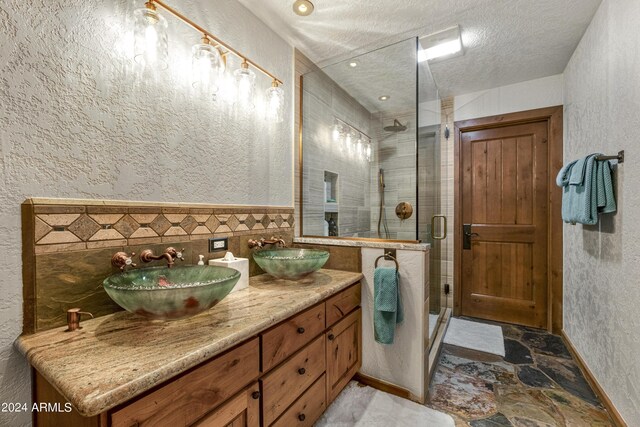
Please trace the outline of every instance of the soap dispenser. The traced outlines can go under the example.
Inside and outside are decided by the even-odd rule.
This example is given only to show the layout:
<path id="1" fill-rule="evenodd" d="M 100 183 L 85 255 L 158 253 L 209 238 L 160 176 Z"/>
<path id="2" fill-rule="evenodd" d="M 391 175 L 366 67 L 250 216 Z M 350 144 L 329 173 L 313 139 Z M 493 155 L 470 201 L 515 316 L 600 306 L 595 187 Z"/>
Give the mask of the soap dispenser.
<path id="1" fill-rule="evenodd" d="M 199 260 L 197 264 L 197 265 L 202 266 L 204 266 L 205 265 L 204 260 L 204 255 L 199 255 Z"/>

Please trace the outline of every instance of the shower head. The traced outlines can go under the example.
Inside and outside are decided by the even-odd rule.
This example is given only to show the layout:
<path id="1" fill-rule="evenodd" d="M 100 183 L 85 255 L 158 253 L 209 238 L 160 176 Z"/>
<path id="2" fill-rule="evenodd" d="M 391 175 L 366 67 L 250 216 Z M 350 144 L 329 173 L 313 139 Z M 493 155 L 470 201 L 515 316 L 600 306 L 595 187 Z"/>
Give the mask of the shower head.
<path id="1" fill-rule="evenodd" d="M 394 119 L 394 123 L 393 125 L 384 127 L 383 129 L 388 132 L 401 132 L 406 131 L 407 127 L 406 125 L 402 125 L 397 119 Z"/>

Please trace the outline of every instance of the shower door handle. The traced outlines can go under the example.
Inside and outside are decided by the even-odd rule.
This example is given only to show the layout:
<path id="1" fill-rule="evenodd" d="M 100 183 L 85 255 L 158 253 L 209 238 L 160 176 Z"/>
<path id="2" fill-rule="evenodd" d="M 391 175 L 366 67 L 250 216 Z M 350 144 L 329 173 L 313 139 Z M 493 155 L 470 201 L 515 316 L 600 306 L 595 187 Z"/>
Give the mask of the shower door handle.
<path id="1" fill-rule="evenodd" d="M 446 239 L 447 235 L 447 220 L 446 216 L 442 215 L 434 215 L 431 219 L 431 229 L 432 239 L 437 240 L 442 240 Z M 442 234 L 438 236 L 434 235 L 436 217 L 437 218 L 442 218 L 443 222 Z"/>

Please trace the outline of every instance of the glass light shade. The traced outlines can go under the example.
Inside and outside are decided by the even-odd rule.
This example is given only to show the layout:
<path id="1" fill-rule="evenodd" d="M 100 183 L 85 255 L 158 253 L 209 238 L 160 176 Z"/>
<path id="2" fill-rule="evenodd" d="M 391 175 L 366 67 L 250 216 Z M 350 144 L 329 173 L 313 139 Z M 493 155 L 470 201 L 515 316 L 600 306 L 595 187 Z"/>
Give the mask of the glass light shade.
<path id="1" fill-rule="evenodd" d="M 200 95 L 207 96 L 214 96 L 219 89 L 225 68 L 225 63 L 217 48 L 209 44 L 195 44 L 192 49 L 192 86 Z"/>
<path id="2" fill-rule="evenodd" d="M 361 133 L 358 137 L 356 144 L 356 155 L 362 158 L 364 153 L 363 152 L 363 145 L 362 141 L 362 137 Z"/>
<path id="3" fill-rule="evenodd" d="M 266 119 L 271 122 L 275 123 L 279 123 L 283 122 L 284 118 L 284 91 L 281 87 L 277 86 L 273 86 L 266 90 Z"/>
<path id="4" fill-rule="evenodd" d="M 165 19 L 154 10 L 147 8 L 142 8 L 134 11 L 134 61 L 145 68 L 149 68 L 163 70 L 168 68 L 168 46 L 167 23 Z"/>
<path id="5" fill-rule="evenodd" d="M 244 67 L 235 71 L 234 74 L 236 82 L 236 103 L 239 108 L 245 111 L 253 110 L 254 106 L 254 95 L 255 73 L 249 69 Z"/>
<path id="6" fill-rule="evenodd" d="M 367 161 L 371 162 L 372 160 L 372 153 L 371 142 L 369 142 L 365 150 L 365 154 Z"/>
<path id="7" fill-rule="evenodd" d="M 341 133 L 341 126 L 337 119 L 334 119 L 334 124 L 332 132 L 333 141 L 337 143 L 340 139 Z"/>

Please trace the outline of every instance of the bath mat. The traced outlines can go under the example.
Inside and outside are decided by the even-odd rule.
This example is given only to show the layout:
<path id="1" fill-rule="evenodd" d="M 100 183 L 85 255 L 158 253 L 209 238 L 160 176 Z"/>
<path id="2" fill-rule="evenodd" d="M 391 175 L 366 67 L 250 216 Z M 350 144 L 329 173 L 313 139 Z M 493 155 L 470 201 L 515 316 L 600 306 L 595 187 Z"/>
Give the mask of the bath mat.
<path id="1" fill-rule="evenodd" d="M 454 318 L 451 318 L 444 340 L 445 343 L 457 346 L 503 356 L 505 356 L 504 338 L 503 337 L 502 328 L 498 326 Z"/>
<path id="2" fill-rule="evenodd" d="M 430 427 L 454 427 L 455 423 L 452 417 L 448 415 L 419 404 L 351 381 L 313 427 L 415 427 L 419 426 Z"/>

